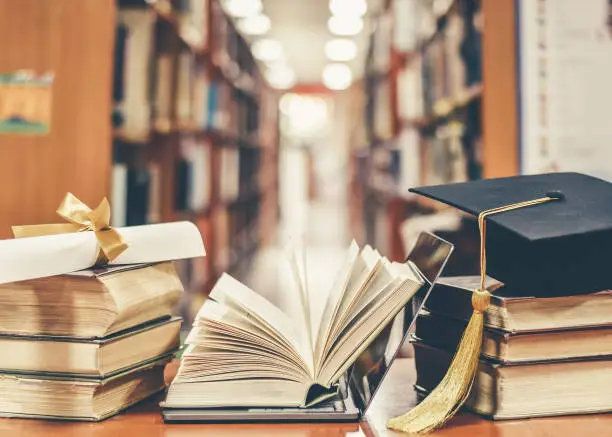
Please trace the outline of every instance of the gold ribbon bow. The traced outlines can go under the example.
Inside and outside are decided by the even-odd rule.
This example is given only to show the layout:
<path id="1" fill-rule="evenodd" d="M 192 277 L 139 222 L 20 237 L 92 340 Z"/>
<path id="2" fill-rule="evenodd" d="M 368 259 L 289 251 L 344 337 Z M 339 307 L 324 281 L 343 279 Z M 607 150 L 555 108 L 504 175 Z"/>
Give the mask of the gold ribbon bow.
<path id="1" fill-rule="evenodd" d="M 69 223 L 16 226 L 11 227 L 15 238 L 30 237 L 87 231 L 95 232 L 99 247 L 96 265 L 108 264 L 129 247 L 118 232 L 110 226 L 111 209 L 108 201 L 105 197 L 94 210 L 90 208 L 71 193 L 67 193 L 56 212 Z"/>

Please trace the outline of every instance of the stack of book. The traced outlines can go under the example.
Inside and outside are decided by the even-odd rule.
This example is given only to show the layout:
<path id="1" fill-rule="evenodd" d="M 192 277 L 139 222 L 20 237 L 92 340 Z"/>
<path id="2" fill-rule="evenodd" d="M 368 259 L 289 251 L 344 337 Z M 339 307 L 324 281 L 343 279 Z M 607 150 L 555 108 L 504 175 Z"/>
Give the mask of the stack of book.
<path id="1" fill-rule="evenodd" d="M 180 318 L 170 316 L 184 289 L 171 262 L 153 264 L 127 265 L 84 270 L 68 274 L 8 283 L 0 285 L 0 344 L 3 352 L 0 356 L 0 391 L 5 394 L 0 398 L 0 416 L 46 418 L 95 421 L 104 419 L 165 388 L 164 366 L 179 346 Z"/>
<path id="2" fill-rule="evenodd" d="M 412 188 L 412 192 L 459 209 L 479 218 L 481 276 L 448 278 L 438 281 L 425 304 L 428 313 L 420 314 L 416 324 L 415 352 L 417 371 L 417 387 L 430 392 L 442 380 L 473 312 L 483 308 L 484 331 L 476 377 L 465 405 L 476 412 L 498 419 L 606 412 L 612 411 L 612 396 L 609 387 L 612 382 L 612 284 L 608 256 L 612 248 L 612 186 L 610 182 L 579 173 L 551 173 L 482 180 L 464 183 Z M 490 296 L 490 304 L 484 308 L 478 300 L 472 301 L 481 279 Z M 456 370 L 449 378 L 461 376 Z M 461 339 L 465 352 L 469 345 Z"/>
<path id="3" fill-rule="evenodd" d="M 480 360 L 476 378 L 466 405 L 469 409 L 494 419 L 505 419 L 541 416 L 590 413 L 612 411 L 612 396 L 608 388 L 612 382 L 612 290 L 583 295 L 542 298 L 525 296 L 492 279 L 488 279 L 487 287 L 492 293 L 491 304 L 485 313 L 485 323 Z M 417 319 L 414 340 L 418 392 L 424 393 L 435 388 L 446 372 L 472 312 L 472 291 L 479 286 L 480 277 L 453 277 L 440 279 L 426 302 L 426 309 Z"/>

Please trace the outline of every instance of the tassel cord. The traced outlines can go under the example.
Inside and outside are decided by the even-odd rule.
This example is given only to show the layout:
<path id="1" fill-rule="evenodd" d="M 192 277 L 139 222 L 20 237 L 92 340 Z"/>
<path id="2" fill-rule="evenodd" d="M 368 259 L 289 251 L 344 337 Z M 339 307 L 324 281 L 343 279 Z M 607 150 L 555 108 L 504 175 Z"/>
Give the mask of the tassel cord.
<path id="1" fill-rule="evenodd" d="M 484 313 L 490 304 L 490 292 L 485 288 L 486 272 L 486 216 L 539 204 L 559 199 L 555 197 L 543 197 L 537 199 L 504 206 L 484 211 L 478 215 L 478 223 L 480 234 L 480 285 L 472 294 L 473 313 L 462 337 L 454 357 L 444 377 L 435 389 L 419 404 L 406 414 L 389 420 L 388 428 L 399 431 L 411 433 L 426 433 L 441 427 L 460 410 L 462 406 L 468 399 L 473 386 L 482 342 L 484 323 Z"/>

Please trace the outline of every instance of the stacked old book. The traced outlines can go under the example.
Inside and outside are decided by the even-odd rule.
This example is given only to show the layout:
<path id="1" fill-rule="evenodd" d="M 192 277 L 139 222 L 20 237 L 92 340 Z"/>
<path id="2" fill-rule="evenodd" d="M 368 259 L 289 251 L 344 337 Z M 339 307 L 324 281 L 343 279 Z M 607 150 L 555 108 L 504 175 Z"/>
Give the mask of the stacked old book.
<path id="1" fill-rule="evenodd" d="M 476 376 L 465 405 L 475 412 L 497 419 L 606 412 L 612 411 L 612 307 L 612 276 L 608 259 L 612 244 L 612 183 L 574 172 L 485 180 L 467 183 L 414 189 L 417 193 L 448 204 L 479 217 L 481 229 L 481 276 L 445 278 L 438 281 L 425 304 L 426 311 L 418 316 L 414 338 L 418 390 L 423 394 L 432 391 L 443 378 L 460 343 L 465 346 L 462 336 L 474 335 L 474 330 L 466 329 L 469 320 L 478 321 L 475 315 L 484 314 L 484 327 Z M 451 367 L 447 381 L 456 376 Z M 481 292 L 481 280 L 488 292 Z M 483 220 L 488 224 L 484 233 Z"/>
<path id="2" fill-rule="evenodd" d="M 492 294 L 491 304 L 485 313 L 485 325 L 478 371 L 466 406 L 475 412 L 497 419 L 503 419 L 612 411 L 612 397 L 607 389 L 612 382 L 612 290 L 586 295 L 540 298 L 517 294 L 497 281 L 490 279 L 487 285 Z M 478 285 L 480 277 L 443 277 L 435 286 L 426 303 L 427 310 L 421 313 L 417 319 L 414 341 L 417 376 L 417 389 L 421 392 L 430 391 L 440 382 L 448 367 L 471 315 L 471 294 Z"/>
<path id="3" fill-rule="evenodd" d="M 202 240 L 197 228 L 192 223 L 182 222 L 120 229 L 116 230 L 125 244 L 121 254 L 102 267 L 93 266 L 99 258 L 100 244 L 110 234 L 101 237 L 94 232 L 79 232 L 0 241 L 0 394 L 0 416 L 98 421 L 108 417 L 165 388 L 164 367 L 178 347 L 181 319 L 170 316 L 184 289 L 171 261 L 204 255 Z"/>

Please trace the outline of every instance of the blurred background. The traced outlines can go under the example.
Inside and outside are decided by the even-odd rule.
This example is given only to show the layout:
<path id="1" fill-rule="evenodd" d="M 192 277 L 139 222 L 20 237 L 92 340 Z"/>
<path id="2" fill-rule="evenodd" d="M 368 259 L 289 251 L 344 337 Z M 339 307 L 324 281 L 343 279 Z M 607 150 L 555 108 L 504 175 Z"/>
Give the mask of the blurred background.
<path id="1" fill-rule="evenodd" d="M 111 202 L 113 226 L 129 226 L 178 220 L 192 220 L 201 230 L 209 256 L 178 264 L 187 292 L 181 311 L 188 320 L 193 315 L 222 272 L 229 271 L 262 293 L 282 300 L 287 274 L 284 247 L 302 239 L 307 243 L 311 292 L 325 291 L 350 239 L 368 243 L 393 260 L 403 260 L 420 231 L 435 231 L 458 247 L 446 275 L 476 273 L 478 241 L 474 220 L 408 193 L 409 187 L 551 171 L 579 171 L 612 180 L 612 126 L 609 107 L 612 101 L 612 0 L 0 0 L 0 238 L 10 238 L 10 225 L 58 222 L 54 211 L 68 190 L 93 207 L 106 195 Z"/>

